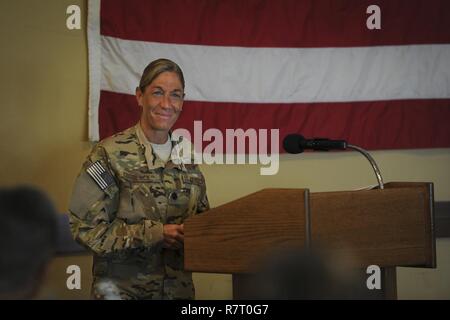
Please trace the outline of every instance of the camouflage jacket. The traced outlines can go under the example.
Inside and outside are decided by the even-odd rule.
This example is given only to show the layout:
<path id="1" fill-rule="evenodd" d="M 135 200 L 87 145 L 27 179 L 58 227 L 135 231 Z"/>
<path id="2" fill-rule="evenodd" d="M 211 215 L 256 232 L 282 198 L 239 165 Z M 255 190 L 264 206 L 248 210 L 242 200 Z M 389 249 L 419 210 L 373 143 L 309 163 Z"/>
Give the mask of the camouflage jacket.
<path id="1" fill-rule="evenodd" d="M 75 182 L 69 210 L 71 230 L 75 239 L 94 253 L 94 264 L 93 269 L 94 283 L 102 278 L 114 279 L 119 289 L 130 293 L 128 297 L 147 298 L 193 298 L 193 288 L 191 274 L 183 271 L 183 250 L 171 250 L 162 248 L 163 224 L 181 224 L 187 217 L 209 209 L 204 178 L 197 165 L 189 164 L 176 152 L 179 141 L 172 141 L 172 152 L 171 157 L 166 164 L 151 150 L 151 145 L 143 142 L 143 134 L 139 124 L 99 142 L 92 150 Z"/>

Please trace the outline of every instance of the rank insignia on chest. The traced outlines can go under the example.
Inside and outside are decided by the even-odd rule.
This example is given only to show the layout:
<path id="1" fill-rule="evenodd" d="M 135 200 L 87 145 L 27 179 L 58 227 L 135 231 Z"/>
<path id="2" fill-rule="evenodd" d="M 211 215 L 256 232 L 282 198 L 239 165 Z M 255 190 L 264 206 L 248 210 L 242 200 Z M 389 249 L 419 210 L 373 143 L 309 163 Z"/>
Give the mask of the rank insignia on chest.
<path id="1" fill-rule="evenodd" d="M 115 184 L 114 178 L 112 176 L 102 165 L 100 161 L 96 161 L 87 167 L 86 171 L 93 179 L 99 187 L 103 190 L 107 189 L 109 187 Z"/>

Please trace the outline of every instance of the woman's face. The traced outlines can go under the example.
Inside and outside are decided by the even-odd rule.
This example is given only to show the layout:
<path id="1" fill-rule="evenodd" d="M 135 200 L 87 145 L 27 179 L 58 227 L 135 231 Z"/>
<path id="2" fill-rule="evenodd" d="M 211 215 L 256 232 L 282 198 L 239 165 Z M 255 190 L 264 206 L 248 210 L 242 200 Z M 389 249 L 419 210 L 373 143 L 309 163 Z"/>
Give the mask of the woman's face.
<path id="1" fill-rule="evenodd" d="M 178 75 L 174 72 L 164 72 L 159 75 L 147 86 L 143 92 L 138 88 L 136 92 L 136 96 L 138 103 L 142 108 L 141 123 L 151 130 L 160 131 L 168 132 L 172 127 L 178 118 L 182 109 L 183 103 L 184 93 L 182 85 Z"/>

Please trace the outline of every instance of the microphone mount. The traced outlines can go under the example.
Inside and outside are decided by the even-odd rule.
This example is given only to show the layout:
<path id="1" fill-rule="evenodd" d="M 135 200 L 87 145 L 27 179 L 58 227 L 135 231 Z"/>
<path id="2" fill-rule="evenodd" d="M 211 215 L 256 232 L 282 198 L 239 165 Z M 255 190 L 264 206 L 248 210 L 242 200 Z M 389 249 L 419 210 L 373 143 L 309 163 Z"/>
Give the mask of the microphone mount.
<path id="1" fill-rule="evenodd" d="M 372 156 L 365 150 L 364 149 L 354 145 L 348 144 L 347 143 L 347 148 L 355 150 L 363 154 L 370 163 L 373 169 L 377 179 L 378 183 L 380 189 L 384 189 L 384 183 L 379 168 L 376 163 Z"/>

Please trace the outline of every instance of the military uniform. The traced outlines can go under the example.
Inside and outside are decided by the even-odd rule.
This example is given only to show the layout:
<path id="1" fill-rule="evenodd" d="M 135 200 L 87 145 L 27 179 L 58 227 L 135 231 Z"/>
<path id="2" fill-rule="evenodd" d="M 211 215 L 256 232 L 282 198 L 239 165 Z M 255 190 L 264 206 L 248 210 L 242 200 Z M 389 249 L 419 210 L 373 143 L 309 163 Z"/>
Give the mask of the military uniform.
<path id="1" fill-rule="evenodd" d="M 106 282 L 112 284 L 122 299 L 194 299 L 194 290 L 191 273 L 183 271 L 183 249 L 178 250 L 164 249 L 162 245 L 164 224 L 181 224 L 188 217 L 209 209 L 204 178 L 197 165 L 193 164 L 193 153 L 183 155 L 185 143 L 191 143 L 181 139 L 177 141 L 172 137 L 172 152 L 171 157 L 166 164 L 153 152 L 139 124 L 100 142 L 93 148 L 76 180 L 69 209 L 71 230 L 75 239 L 94 252 L 93 279 L 92 292 L 95 298 L 105 298 L 105 294 L 101 289 Z"/>

